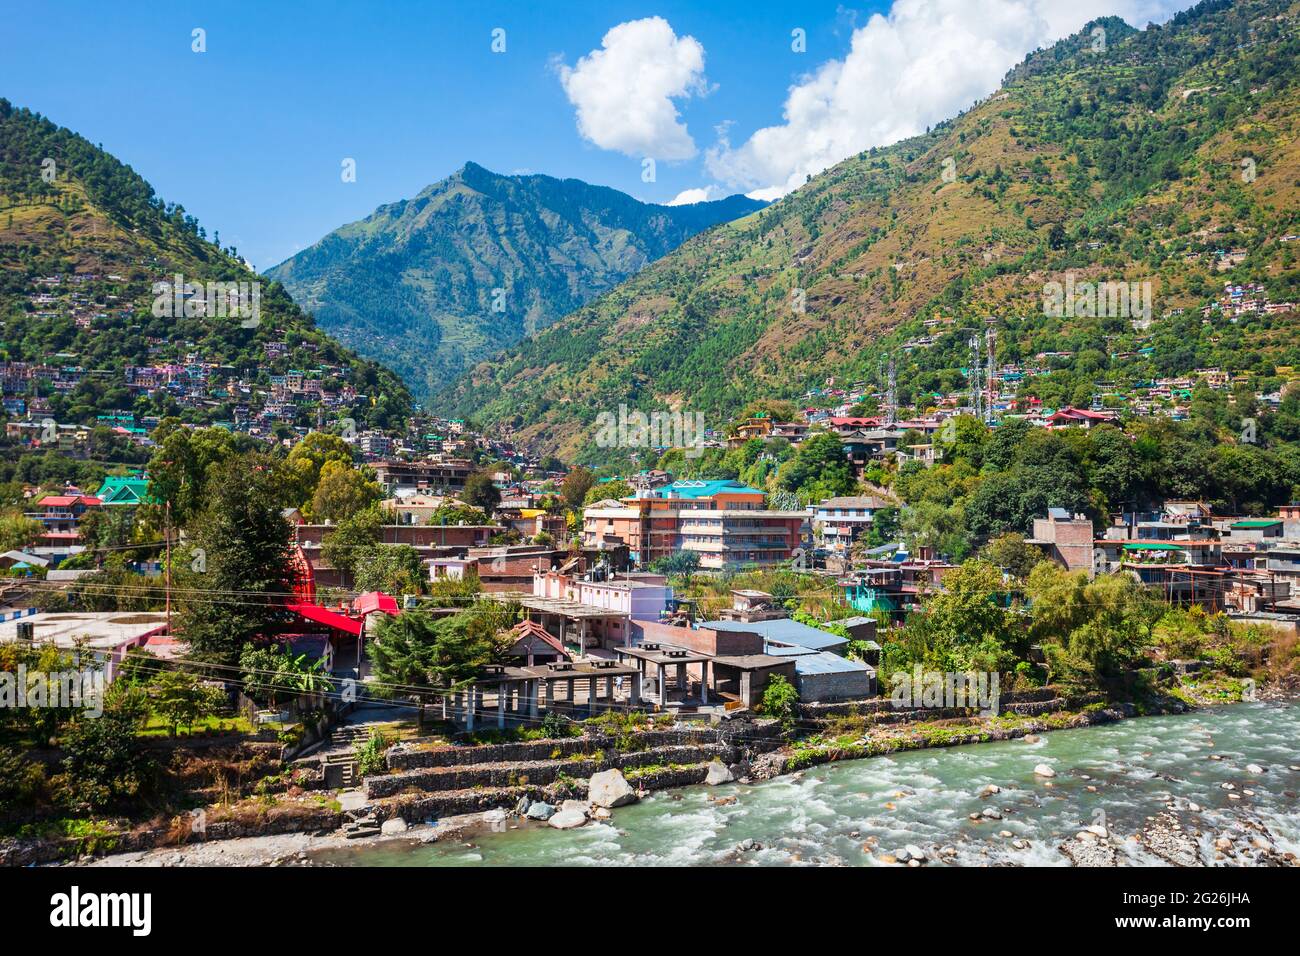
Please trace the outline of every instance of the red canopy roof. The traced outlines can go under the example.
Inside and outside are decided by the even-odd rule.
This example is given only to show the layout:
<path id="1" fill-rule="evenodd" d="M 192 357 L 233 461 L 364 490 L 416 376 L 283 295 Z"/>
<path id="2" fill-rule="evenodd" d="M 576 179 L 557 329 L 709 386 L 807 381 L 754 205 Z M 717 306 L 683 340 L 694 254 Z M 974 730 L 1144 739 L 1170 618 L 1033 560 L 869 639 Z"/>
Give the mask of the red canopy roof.
<path id="1" fill-rule="evenodd" d="M 289 610 L 310 621 L 332 627 L 353 636 L 360 636 L 364 622 L 315 604 L 296 602 L 292 602 L 287 605 Z"/>
<path id="2" fill-rule="evenodd" d="M 364 616 L 379 611 L 392 615 L 397 615 L 399 611 L 397 603 L 394 597 L 382 592 L 375 591 L 361 594 L 352 603 L 353 610 Z"/>

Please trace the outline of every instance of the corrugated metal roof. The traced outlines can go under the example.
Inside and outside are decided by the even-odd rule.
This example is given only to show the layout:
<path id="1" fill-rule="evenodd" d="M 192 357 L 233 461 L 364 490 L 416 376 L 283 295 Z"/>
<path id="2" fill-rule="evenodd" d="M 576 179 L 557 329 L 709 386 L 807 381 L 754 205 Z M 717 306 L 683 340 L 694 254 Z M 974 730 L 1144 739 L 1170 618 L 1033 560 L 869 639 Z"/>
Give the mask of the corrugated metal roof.
<path id="1" fill-rule="evenodd" d="M 836 674 L 857 672 L 874 673 L 874 669 L 862 662 L 841 657 L 828 651 L 795 657 L 796 674 L 810 675 L 819 674 Z"/>
<path id="2" fill-rule="evenodd" d="M 847 639 L 825 631 L 805 625 L 787 618 L 783 618 L 757 622 L 721 621 L 701 622 L 701 627 L 722 631 L 735 631 L 760 634 L 765 640 L 819 650 L 843 646 L 848 643 Z"/>

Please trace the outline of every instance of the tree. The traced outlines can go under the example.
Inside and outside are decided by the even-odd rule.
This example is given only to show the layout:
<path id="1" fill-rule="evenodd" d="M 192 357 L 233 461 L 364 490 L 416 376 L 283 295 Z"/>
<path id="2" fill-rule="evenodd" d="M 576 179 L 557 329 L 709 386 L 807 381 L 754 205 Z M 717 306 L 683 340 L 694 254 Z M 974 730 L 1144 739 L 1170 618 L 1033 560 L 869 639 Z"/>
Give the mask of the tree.
<path id="1" fill-rule="evenodd" d="M 284 470 L 287 482 L 293 482 L 293 502 L 300 507 L 306 507 L 312 500 L 322 476 L 322 471 L 327 462 L 337 462 L 351 466 L 353 462 L 352 447 L 339 436 L 325 432 L 313 431 L 304 437 L 289 453 L 284 462 Z"/>
<path id="2" fill-rule="evenodd" d="M 1017 578 L 1026 578 L 1035 566 L 1045 559 L 1042 551 L 1033 545 L 1027 543 L 1023 535 L 1011 531 L 993 539 L 984 549 L 983 556 L 989 562 Z"/>
<path id="3" fill-rule="evenodd" d="M 781 468 L 778 479 L 779 487 L 797 493 L 808 501 L 851 494 L 857 486 L 852 467 L 845 454 L 841 439 L 833 433 L 823 432 L 811 436 L 801 444 L 794 457 Z"/>
<path id="4" fill-rule="evenodd" d="M 700 561 L 698 553 L 694 551 L 679 550 L 657 559 L 651 563 L 650 568 L 654 573 L 683 577 L 688 577 L 693 574 L 699 569 Z"/>
<path id="5" fill-rule="evenodd" d="M 378 484 L 347 462 L 328 460 L 322 465 L 319 481 L 311 500 L 310 511 L 312 519 L 336 522 L 344 520 L 378 503 L 382 498 L 382 490 Z"/>
<path id="6" fill-rule="evenodd" d="M 155 451 L 148 464 L 150 498 L 160 507 L 167 502 L 171 502 L 171 520 L 175 524 L 184 526 L 203 506 L 205 490 L 210 469 L 249 448 L 252 440 L 220 428 L 191 429 L 180 427 L 169 432 Z"/>
<path id="7" fill-rule="evenodd" d="M 475 678 L 485 665 L 497 660 L 512 640 L 508 634 L 500 637 L 517 620 L 518 608 L 495 602 L 482 601 L 451 617 L 436 618 L 422 610 L 408 610 L 395 617 L 381 616 L 370 650 L 373 669 L 378 683 L 445 689 Z"/>
<path id="8" fill-rule="evenodd" d="M 461 495 L 462 500 L 469 505 L 489 514 L 495 511 L 500 502 L 500 492 L 496 487 L 490 475 L 482 472 L 476 472 L 468 477 Z"/>
<path id="9" fill-rule="evenodd" d="M 373 547 L 361 549 L 354 565 L 354 587 L 360 591 L 381 591 L 392 594 L 407 593 L 419 593 L 425 576 L 425 569 L 419 553 L 410 545 L 378 545 Z"/>
<path id="10" fill-rule="evenodd" d="M 193 675 L 177 670 L 169 670 L 161 673 L 151 682 L 149 690 L 155 711 L 168 722 L 170 735 L 175 737 L 181 724 L 190 730 L 194 723 L 211 715 L 220 704 L 220 691 L 199 682 Z"/>
<path id="11" fill-rule="evenodd" d="M 456 502 L 449 502 L 440 506 L 430 515 L 429 523 L 433 525 L 486 525 L 489 521 L 489 517 L 482 510 Z"/>
<path id="12" fill-rule="evenodd" d="M 276 631 L 288 620 L 284 597 L 289 591 L 289 526 L 281 514 L 278 485 L 269 460 L 257 455 L 242 455 L 213 467 L 206 486 L 207 505 L 192 523 L 188 546 L 179 556 L 177 634 L 190 645 L 193 656 L 218 663 L 235 664 L 245 643 Z"/>
<path id="13" fill-rule="evenodd" d="M 349 578 L 354 577 L 356 565 L 362 553 L 376 546 L 380 540 L 384 518 L 383 513 L 379 507 L 370 507 L 345 518 L 336 528 L 323 537 L 321 548 L 322 557 L 333 567 L 345 573 Z"/>
<path id="14" fill-rule="evenodd" d="M 634 489 L 626 480 L 616 479 L 612 481 L 594 484 L 585 494 L 584 504 L 591 505 L 599 501 L 609 499 L 620 500 L 634 495 Z"/>
<path id="15" fill-rule="evenodd" d="M 762 715 L 778 719 L 783 729 L 789 732 L 795 728 L 798 711 L 798 691 L 783 675 L 776 674 L 769 677 L 758 709 Z"/>
<path id="16" fill-rule="evenodd" d="M 11 550 L 22 550 L 35 543 L 43 532 L 43 526 L 39 521 L 27 517 L 19 511 L 0 514 L 0 552 Z"/>
<path id="17" fill-rule="evenodd" d="M 60 740 L 65 756 L 63 763 L 66 772 L 57 779 L 60 801 L 75 813 L 100 811 L 131 798 L 137 798 L 151 783 L 157 767 L 144 750 L 136 733 L 135 715 L 107 708 L 99 718 L 75 720 Z"/>
<path id="18" fill-rule="evenodd" d="M 1028 649 L 1015 615 L 1002 605 L 1003 587 L 1001 575 L 997 568 L 984 561 L 969 560 L 943 576 L 943 588 L 926 601 L 920 614 L 908 621 L 907 628 L 916 630 L 926 647 L 925 664 L 945 673 L 976 670 L 1001 672 L 1014 664 L 1019 649 Z"/>
<path id="19" fill-rule="evenodd" d="M 561 493 L 567 507 L 572 510 L 577 510 L 581 508 L 588 492 L 595 483 L 595 477 L 590 470 L 582 466 L 577 466 L 566 475 L 561 486 Z"/>

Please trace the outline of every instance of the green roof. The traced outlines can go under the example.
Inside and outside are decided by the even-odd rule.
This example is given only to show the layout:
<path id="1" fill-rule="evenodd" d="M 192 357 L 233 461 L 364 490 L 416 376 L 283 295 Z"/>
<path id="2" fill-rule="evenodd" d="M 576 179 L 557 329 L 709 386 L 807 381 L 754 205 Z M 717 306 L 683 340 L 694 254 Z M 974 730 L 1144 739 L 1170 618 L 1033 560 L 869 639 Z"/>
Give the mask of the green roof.
<path id="1" fill-rule="evenodd" d="M 107 476 L 95 495 L 105 504 L 138 504 L 147 501 L 148 478 L 138 475 Z"/>
<path id="2" fill-rule="evenodd" d="M 1273 527 L 1283 523 L 1281 519 L 1247 519 L 1235 522 L 1230 525 L 1230 529 L 1255 529 Z"/>
<path id="3" fill-rule="evenodd" d="M 1181 545 L 1165 542 L 1133 542 L 1124 544 L 1124 550 L 1165 551 L 1182 551 L 1186 549 Z"/>

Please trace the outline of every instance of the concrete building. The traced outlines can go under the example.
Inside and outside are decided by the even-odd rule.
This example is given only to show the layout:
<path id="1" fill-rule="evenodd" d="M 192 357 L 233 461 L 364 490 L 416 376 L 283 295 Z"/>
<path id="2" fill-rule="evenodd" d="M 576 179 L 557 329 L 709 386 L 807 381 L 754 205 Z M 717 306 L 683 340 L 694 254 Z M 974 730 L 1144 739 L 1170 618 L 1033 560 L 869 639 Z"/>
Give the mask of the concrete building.
<path id="1" fill-rule="evenodd" d="M 1091 520 L 1082 515 L 1072 515 L 1065 509 L 1049 507 L 1047 518 L 1034 518 L 1032 536 L 1027 542 L 1041 548 L 1046 556 L 1070 571 L 1085 570 L 1091 574 L 1094 570 L 1094 552 L 1093 529 Z"/>
<path id="2" fill-rule="evenodd" d="M 684 550 L 698 554 L 701 568 L 722 569 L 753 565 L 771 565 L 789 560 L 802 542 L 807 513 L 763 509 L 765 493 L 728 479 L 707 481 L 681 481 L 622 500 L 619 507 L 595 507 L 584 510 L 583 547 L 597 548 L 604 542 L 617 541 L 627 545 L 638 565 L 647 566 L 658 559 Z"/>

